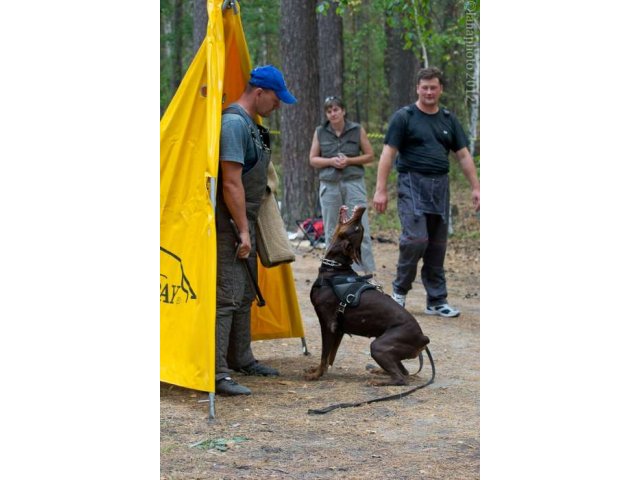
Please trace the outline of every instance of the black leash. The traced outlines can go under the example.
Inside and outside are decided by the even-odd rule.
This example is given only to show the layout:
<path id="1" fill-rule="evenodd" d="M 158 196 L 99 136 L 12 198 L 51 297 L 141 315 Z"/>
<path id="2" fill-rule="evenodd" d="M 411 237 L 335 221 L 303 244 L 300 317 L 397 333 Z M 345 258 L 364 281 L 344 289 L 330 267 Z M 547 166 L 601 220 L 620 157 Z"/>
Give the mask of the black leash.
<path id="1" fill-rule="evenodd" d="M 249 279 L 251 287 L 255 295 L 258 307 L 266 306 L 266 302 L 261 292 L 256 279 L 246 259 L 238 259 L 243 265 Z M 237 257 L 241 242 L 240 234 L 236 224 L 232 218 L 229 219 L 233 232 L 237 242 L 236 259 Z"/>
<path id="2" fill-rule="evenodd" d="M 410 389 L 398 394 L 382 397 L 375 398 L 360 402 L 334 404 L 321 409 L 309 409 L 307 414 L 324 414 L 336 409 L 341 408 L 356 407 L 376 402 L 399 399 L 406 396 L 433 383 L 435 379 L 435 367 L 433 359 L 428 347 L 425 347 L 425 349 L 430 361 L 432 369 L 432 378 L 426 383 Z"/>

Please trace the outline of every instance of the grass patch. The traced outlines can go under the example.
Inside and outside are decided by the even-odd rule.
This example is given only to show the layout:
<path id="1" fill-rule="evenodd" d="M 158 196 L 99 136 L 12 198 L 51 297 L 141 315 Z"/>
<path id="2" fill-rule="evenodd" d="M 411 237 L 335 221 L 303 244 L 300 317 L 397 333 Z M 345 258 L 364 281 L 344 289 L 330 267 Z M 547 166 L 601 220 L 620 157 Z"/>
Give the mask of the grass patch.
<path id="1" fill-rule="evenodd" d="M 469 231 L 462 231 L 458 232 L 454 231 L 454 232 L 451 236 L 452 239 L 469 240 L 479 240 L 480 238 L 480 231 L 478 230 L 473 230 Z"/>

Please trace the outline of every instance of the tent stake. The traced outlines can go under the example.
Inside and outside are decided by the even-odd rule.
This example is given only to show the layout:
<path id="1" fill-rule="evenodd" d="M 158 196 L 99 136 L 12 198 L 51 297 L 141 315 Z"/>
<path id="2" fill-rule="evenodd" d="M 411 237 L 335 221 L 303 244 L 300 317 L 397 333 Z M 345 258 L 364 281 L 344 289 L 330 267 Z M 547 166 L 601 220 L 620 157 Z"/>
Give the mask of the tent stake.
<path id="1" fill-rule="evenodd" d="M 302 347 L 303 355 L 308 356 L 306 355 L 310 355 L 310 354 L 307 348 L 306 341 L 305 337 L 301 337 Z"/>
<path id="2" fill-rule="evenodd" d="M 215 415 L 215 393 L 210 391 L 209 396 L 209 420 L 210 420 L 214 419 Z"/>

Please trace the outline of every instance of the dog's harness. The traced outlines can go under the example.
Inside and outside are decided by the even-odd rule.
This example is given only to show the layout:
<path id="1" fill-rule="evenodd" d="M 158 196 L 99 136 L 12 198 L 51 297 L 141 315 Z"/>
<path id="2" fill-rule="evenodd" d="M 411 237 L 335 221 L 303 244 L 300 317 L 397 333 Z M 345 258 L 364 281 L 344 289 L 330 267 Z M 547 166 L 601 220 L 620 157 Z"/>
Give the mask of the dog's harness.
<path id="1" fill-rule="evenodd" d="M 339 314 L 343 314 L 346 307 L 358 307 L 362 292 L 371 289 L 380 289 L 380 287 L 368 282 L 373 275 L 360 276 L 356 275 L 337 275 L 330 278 L 318 277 L 311 288 L 316 287 L 330 286 L 333 290 L 334 294 L 338 297 L 339 303 L 337 310 Z M 338 265 L 330 265 L 333 266 L 340 266 L 339 262 L 330 261 Z M 324 259 L 323 263 L 328 260 Z"/>

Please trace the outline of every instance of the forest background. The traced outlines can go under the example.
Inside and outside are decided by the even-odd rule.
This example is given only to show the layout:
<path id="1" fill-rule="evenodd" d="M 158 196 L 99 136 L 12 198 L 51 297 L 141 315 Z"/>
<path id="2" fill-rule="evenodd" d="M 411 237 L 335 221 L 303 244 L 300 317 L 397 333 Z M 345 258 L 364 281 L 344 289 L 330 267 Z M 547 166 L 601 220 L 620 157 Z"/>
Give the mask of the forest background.
<path id="1" fill-rule="evenodd" d="M 327 96 L 336 95 L 344 99 L 349 119 L 362 124 L 368 133 L 373 146 L 376 160 L 381 152 L 384 133 L 391 114 L 399 108 L 415 101 L 415 73 L 423 66 L 434 65 L 444 70 L 445 88 L 440 104 L 453 111 L 460 120 L 469 138 L 469 146 L 479 171 L 480 148 L 479 43 L 479 2 L 466 0 L 255 0 L 240 1 L 243 26 L 253 65 L 272 64 L 282 69 L 289 88 L 299 100 L 297 105 L 283 107 L 264 123 L 272 130 L 273 160 L 281 176 L 282 214 L 290 230 L 295 230 L 295 220 L 318 214 L 318 172 L 308 165 L 308 154 L 315 127 L 325 120 L 321 104 Z M 160 114 L 164 112 L 205 36 L 207 20 L 206 0 L 161 0 L 160 71 Z M 371 215 L 372 235 L 399 227 L 394 200 L 390 201 L 389 215 Z M 456 162 L 452 161 L 451 176 L 453 187 L 469 188 Z M 375 184 L 377 160 L 366 170 L 367 191 L 372 198 Z M 391 200 L 395 197 L 395 172 L 389 182 Z"/>
<path id="2" fill-rule="evenodd" d="M 637 153 L 626 145 L 636 137 L 640 105 L 635 58 L 640 4 L 629 2 L 488 2 L 482 9 L 482 148 L 490 160 L 483 180 L 482 311 L 482 474 L 491 479 L 532 478 L 640 478 L 636 434 L 640 426 L 639 398 L 635 384 L 638 322 L 633 321 L 637 283 L 627 279 L 640 265 L 633 220 L 637 215 Z M 7 393 L 3 396 L 5 449 L 4 472 L 29 472 L 29 477 L 102 478 L 145 478 L 158 473 L 158 344 L 149 325 L 157 320 L 157 209 L 158 105 L 158 21 L 146 2 L 109 2 L 37 2 L 9 2 L 3 12 L 3 62 L 10 67 L 3 77 L 3 217 L 10 230 L 3 238 L 6 303 L 2 355 Z M 600 219 L 613 228 L 613 236 L 589 235 Z M 34 434 L 45 431 L 54 437 L 35 451 Z M 246 21 L 255 2 L 245 1 L 243 15 L 248 38 L 254 35 Z M 543 302 L 534 295 L 542 289 L 559 293 Z M 458 112 L 449 85 L 445 104 Z M 595 261 L 593 252 L 603 250 L 607 258 Z M 609 121 L 596 121 L 603 108 Z M 612 165 L 608 177 L 603 168 L 604 160 Z"/>

